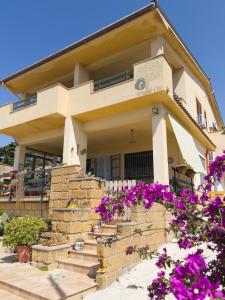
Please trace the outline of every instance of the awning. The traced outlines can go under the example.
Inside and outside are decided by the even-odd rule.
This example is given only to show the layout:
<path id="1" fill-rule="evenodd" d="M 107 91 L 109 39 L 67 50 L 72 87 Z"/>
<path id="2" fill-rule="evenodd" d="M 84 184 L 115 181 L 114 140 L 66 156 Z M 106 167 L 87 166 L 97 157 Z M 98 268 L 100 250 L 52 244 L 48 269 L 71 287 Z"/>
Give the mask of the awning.
<path id="1" fill-rule="evenodd" d="M 200 157 L 200 154 L 197 148 L 193 138 L 191 134 L 174 118 L 170 115 L 169 114 L 169 119 L 171 123 L 173 129 L 180 149 L 182 154 L 183 158 L 187 164 L 191 166 L 195 172 L 205 173 Z"/>

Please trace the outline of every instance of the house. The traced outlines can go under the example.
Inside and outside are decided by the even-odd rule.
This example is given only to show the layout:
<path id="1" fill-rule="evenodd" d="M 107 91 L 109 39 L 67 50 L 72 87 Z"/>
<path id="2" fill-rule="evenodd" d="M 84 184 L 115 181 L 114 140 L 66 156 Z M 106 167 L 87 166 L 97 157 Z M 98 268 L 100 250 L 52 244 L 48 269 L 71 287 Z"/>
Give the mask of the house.
<path id="1" fill-rule="evenodd" d="M 217 151 L 218 145 L 213 136 L 223 129 L 223 121 L 209 79 L 181 38 L 157 5 L 153 3 L 53 54 L 46 58 L 2 80 L 0 84 L 16 95 L 20 100 L 14 103 L 9 103 L 0 107 L 0 133 L 13 137 L 17 142 L 15 154 L 14 169 L 19 171 L 24 169 L 37 170 L 61 164 L 68 165 L 80 165 L 83 170 L 108 180 L 124 180 L 129 179 L 155 181 L 177 187 L 199 185 L 207 171 L 210 153 Z"/>

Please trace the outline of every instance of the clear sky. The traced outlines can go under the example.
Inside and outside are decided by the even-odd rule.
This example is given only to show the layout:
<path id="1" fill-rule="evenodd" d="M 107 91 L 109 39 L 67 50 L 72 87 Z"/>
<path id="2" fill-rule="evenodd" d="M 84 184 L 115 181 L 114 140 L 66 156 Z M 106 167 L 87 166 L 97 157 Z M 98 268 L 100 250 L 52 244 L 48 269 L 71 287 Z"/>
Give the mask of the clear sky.
<path id="1" fill-rule="evenodd" d="M 1 30 L 0 39 L 0 78 L 7 76 L 41 59 L 87 35 L 150 3 L 150 0 L 76 0 L 40 0 L 36 1 L 26 0 L 0 0 L 0 26 Z M 224 15 L 225 9 L 225 0 L 159 0 L 158 2 L 174 26 L 207 74 L 210 78 L 219 104 L 223 119 L 225 119 L 225 19 Z M 0 88 L 0 104 L 4 104 L 13 98 L 10 94 Z M 10 138 L 0 135 L 0 146 L 9 142 Z"/>

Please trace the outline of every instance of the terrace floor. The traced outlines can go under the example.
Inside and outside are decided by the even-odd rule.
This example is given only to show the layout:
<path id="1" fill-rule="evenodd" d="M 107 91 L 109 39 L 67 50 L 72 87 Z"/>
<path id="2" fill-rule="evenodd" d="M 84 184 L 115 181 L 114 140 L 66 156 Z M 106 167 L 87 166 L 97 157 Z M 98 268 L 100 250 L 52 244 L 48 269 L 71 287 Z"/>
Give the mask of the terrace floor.
<path id="1" fill-rule="evenodd" d="M 25 299 L 32 300 L 57 300 L 61 299 L 76 300 L 80 299 L 89 300 L 138 300 L 149 300 L 147 293 L 147 287 L 156 276 L 158 271 L 155 265 L 156 260 L 154 259 L 141 261 L 138 265 L 122 276 L 114 283 L 106 289 L 95 292 L 95 286 L 93 286 L 93 281 L 88 279 L 82 275 L 77 276 L 72 272 L 59 269 L 43 272 L 27 264 L 21 264 L 16 261 L 16 255 L 12 254 L 8 249 L 2 247 L 0 242 L 0 299 L 9 300 L 21 300 Z M 175 241 L 167 243 L 160 247 L 159 251 L 166 247 L 169 255 L 177 259 L 182 259 L 186 254 L 194 252 L 196 249 L 182 250 L 179 249 Z M 202 247 L 206 260 L 213 257 L 212 253 L 203 243 Z M 83 288 L 89 289 L 87 293 L 76 297 L 76 294 Z M 166 300 L 176 299 L 173 296 L 168 296 Z"/>
<path id="2" fill-rule="evenodd" d="M 95 289 L 96 285 L 93 280 L 81 275 L 77 276 L 74 272 L 58 269 L 47 271 L 41 271 L 29 264 L 21 264 L 17 262 L 16 255 L 12 254 L 9 250 L 0 245 L 0 299 L 9 300 L 19 300 L 23 299 L 36 300 L 50 300 L 69 299 L 74 300 L 81 299 L 86 296 L 87 293 Z M 81 290 L 85 290 L 81 297 L 75 297 Z"/>

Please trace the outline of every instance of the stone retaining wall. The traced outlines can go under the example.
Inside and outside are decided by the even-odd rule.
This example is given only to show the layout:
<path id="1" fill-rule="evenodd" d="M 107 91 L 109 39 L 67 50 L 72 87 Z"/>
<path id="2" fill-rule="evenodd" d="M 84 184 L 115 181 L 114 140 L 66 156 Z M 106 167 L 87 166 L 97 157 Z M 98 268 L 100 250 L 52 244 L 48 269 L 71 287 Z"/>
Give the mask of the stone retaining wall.
<path id="1" fill-rule="evenodd" d="M 73 203 L 73 207 L 80 208 L 86 208 L 84 207 L 93 208 L 100 203 L 99 201 L 103 194 L 103 182 L 101 179 L 93 177 L 89 177 L 81 172 L 80 166 L 64 166 L 52 170 L 51 190 L 50 195 L 49 214 L 52 215 L 53 209 L 62 208 L 68 208 Z"/>
<path id="2" fill-rule="evenodd" d="M 63 245 L 50 246 L 36 245 L 32 246 L 32 264 L 37 267 L 46 266 L 49 268 L 47 269 L 52 269 L 57 268 L 57 261 L 60 259 L 68 257 L 68 251 L 71 247 L 67 244 L 61 244 Z"/>
<path id="3" fill-rule="evenodd" d="M 23 199 L 18 199 L 9 202 L 8 199 L 0 199 L 0 210 L 1 210 L 8 214 L 9 216 L 14 217 L 30 215 L 35 216 L 40 216 L 47 217 L 48 215 L 48 201 L 43 201 L 41 204 L 40 199 L 31 199 L 21 198 Z"/>
<path id="4" fill-rule="evenodd" d="M 100 288 L 104 288 L 113 282 L 123 273 L 140 261 L 140 254 L 126 255 L 126 248 L 129 246 L 135 246 L 142 247 L 149 244 L 150 250 L 155 250 L 166 241 L 166 235 L 165 231 L 166 225 L 165 208 L 161 205 L 155 203 L 150 210 L 147 210 L 143 207 L 133 207 L 131 214 L 131 222 L 118 224 L 117 229 L 119 237 L 118 240 L 112 243 L 111 247 L 105 245 L 105 240 L 97 240 L 97 250 L 100 263 L 100 268 L 97 274 L 97 282 Z M 150 225 L 152 230 L 142 233 L 142 235 L 138 234 L 132 235 L 135 230 L 145 230 Z"/>
<path id="5" fill-rule="evenodd" d="M 78 237 L 87 238 L 87 232 L 91 232 L 93 226 L 98 223 L 99 217 L 92 208 L 79 208 L 75 209 L 67 208 L 61 208 L 59 209 L 54 209 L 52 216 L 52 233 L 59 233 L 66 239 L 68 244 L 72 245 Z"/>

